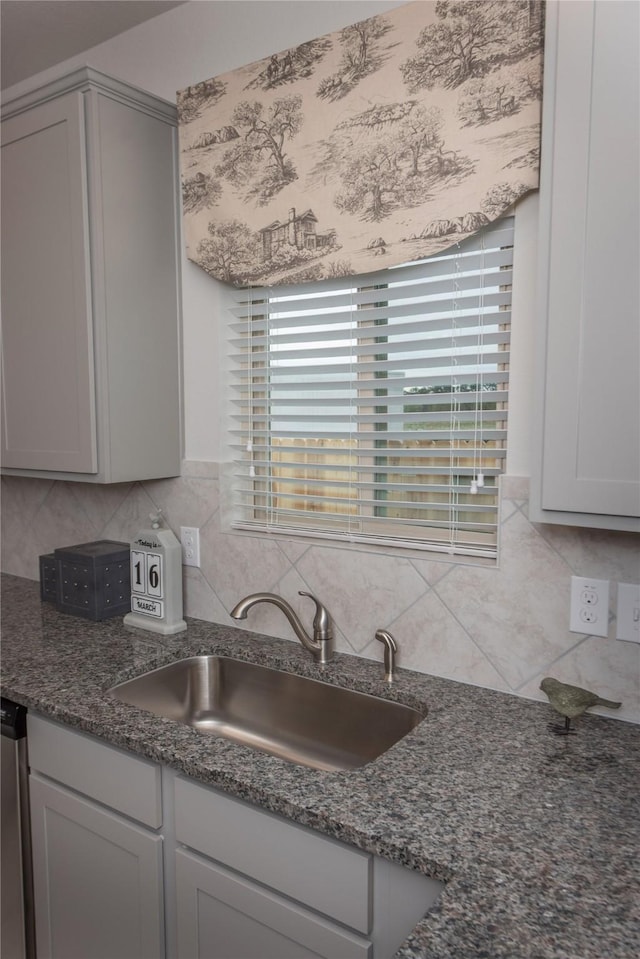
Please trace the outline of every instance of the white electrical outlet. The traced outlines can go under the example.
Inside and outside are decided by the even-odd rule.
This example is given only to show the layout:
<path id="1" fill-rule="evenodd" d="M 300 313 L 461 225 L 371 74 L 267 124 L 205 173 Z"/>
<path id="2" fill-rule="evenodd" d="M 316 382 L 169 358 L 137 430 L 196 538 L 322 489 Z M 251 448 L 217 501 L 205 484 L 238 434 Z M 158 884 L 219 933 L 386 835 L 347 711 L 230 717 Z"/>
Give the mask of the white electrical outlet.
<path id="1" fill-rule="evenodd" d="M 640 643 L 640 586 L 626 583 L 619 583 L 618 588 L 616 636 L 618 640 Z"/>
<path id="2" fill-rule="evenodd" d="M 608 636 L 609 608 L 609 581 L 578 577 L 573 576 L 571 582 L 570 631 L 604 637 Z"/>
<path id="3" fill-rule="evenodd" d="M 200 567 L 200 549 L 199 528 L 185 527 L 180 527 L 180 534 L 182 549 L 182 559 L 183 565 L 196 567 Z"/>

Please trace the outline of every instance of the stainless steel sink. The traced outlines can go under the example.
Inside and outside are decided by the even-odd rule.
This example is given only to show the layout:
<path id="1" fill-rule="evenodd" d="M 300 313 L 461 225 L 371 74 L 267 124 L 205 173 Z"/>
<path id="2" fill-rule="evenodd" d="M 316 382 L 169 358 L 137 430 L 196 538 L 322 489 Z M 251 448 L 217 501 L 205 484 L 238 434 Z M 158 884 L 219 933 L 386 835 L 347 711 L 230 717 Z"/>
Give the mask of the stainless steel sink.
<path id="1" fill-rule="evenodd" d="M 177 661 L 111 687 L 109 694 L 122 701 L 161 716 L 192 726 L 202 733 L 248 745 L 288 761 L 323 770 L 341 770 L 357 768 L 378 757 L 421 722 L 424 716 L 413 708 L 346 688 L 222 656 L 202 655 Z"/>

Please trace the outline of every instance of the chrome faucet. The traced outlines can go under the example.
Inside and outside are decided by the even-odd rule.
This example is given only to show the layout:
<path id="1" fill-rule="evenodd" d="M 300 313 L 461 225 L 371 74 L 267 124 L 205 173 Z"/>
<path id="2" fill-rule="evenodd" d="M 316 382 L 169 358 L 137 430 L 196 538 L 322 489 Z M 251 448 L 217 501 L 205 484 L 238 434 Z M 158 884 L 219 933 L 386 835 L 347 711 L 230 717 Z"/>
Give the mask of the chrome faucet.
<path id="1" fill-rule="evenodd" d="M 313 655 L 314 659 L 320 663 L 325 664 L 333 658 L 333 629 L 331 617 L 327 610 L 319 600 L 310 593 L 300 590 L 298 595 L 310 597 L 316 603 L 316 611 L 313 623 L 313 640 L 308 636 L 303 625 L 295 611 L 288 602 L 276 594 L 268 593 L 255 593 L 244 598 L 233 609 L 230 614 L 234 619 L 246 619 L 248 610 L 253 606 L 259 603 L 268 603 L 274 605 L 284 613 L 304 648 Z"/>

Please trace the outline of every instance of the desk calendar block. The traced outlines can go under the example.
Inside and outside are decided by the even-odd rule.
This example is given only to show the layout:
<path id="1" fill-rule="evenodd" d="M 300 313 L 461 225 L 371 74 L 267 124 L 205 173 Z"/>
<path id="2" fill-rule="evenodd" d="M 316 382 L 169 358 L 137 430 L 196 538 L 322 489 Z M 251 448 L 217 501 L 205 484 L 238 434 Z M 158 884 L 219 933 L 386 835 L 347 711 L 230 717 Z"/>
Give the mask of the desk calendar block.
<path id="1" fill-rule="evenodd" d="M 131 544 L 130 555 L 130 578 L 131 586 L 130 611 L 124 618 L 124 624 L 168 635 L 180 632 L 187 628 L 182 616 L 182 550 L 179 542 L 171 530 L 164 527 L 159 515 L 152 514 L 151 528 L 139 531 Z"/>

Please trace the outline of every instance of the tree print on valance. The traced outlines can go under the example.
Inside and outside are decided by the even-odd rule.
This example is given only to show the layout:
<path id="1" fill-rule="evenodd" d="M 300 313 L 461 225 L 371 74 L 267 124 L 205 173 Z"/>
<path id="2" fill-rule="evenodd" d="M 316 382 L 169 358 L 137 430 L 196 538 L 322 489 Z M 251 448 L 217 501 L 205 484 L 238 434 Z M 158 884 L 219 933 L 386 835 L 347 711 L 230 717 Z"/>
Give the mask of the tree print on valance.
<path id="1" fill-rule="evenodd" d="M 426 257 L 453 245 L 499 216 L 518 199 L 538 186 L 543 40 L 543 4 L 535 0 L 418 0 L 178 92 L 178 103 L 184 223 L 188 257 L 217 279 L 239 286 L 288 284 L 368 272 Z"/>

